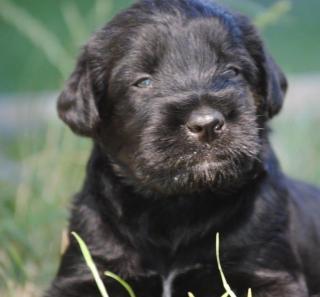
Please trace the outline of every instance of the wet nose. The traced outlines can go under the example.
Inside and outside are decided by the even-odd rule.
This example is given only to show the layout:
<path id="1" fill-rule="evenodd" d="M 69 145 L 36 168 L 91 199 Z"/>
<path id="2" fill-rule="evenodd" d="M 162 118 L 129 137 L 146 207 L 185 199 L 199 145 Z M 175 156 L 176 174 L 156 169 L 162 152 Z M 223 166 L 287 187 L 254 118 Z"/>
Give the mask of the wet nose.
<path id="1" fill-rule="evenodd" d="M 195 136 L 201 140 L 206 142 L 210 141 L 219 135 L 222 131 L 225 125 L 225 119 L 222 113 L 214 109 L 207 107 L 209 108 L 203 108 L 196 110 L 191 113 L 186 125 L 188 130 Z"/>

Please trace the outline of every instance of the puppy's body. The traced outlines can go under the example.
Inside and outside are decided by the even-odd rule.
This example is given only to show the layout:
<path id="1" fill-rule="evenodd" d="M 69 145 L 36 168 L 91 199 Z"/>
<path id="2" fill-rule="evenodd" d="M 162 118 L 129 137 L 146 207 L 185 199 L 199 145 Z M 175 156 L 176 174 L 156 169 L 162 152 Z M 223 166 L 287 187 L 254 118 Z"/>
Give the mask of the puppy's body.
<path id="1" fill-rule="evenodd" d="M 199 296 L 221 296 L 223 292 L 216 262 L 214 244 L 214 234 L 218 231 L 222 234 L 221 259 L 228 281 L 232 287 L 240 296 L 244 296 L 247 289 L 252 288 L 255 296 L 308 296 L 305 279 L 308 283 L 310 292 L 318 292 L 320 272 L 316 260 L 319 255 L 318 242 L 319 229 L 315 224 L 320 205 L 314 203 L 318 194 L 315 190 L 288 180 L 275 169 L 272 174 L 261 177 L 236 195 L 222 197 L 206 192 L 187 196 L 181 195 L 162 200 L 155 197 L 141 197 L 114 175 L 108 159 L 96 148 L 89 163 L 87 180 L 81 193 L 76 199 L 70 226 L 70 230 L 76 230 L 85 239 L 96 262 L 101 271 L 109 270 L 117 273 L 129 281 L 138 296 L 186 296 L 188 290 Z M 76 243 L 72 240 L 64 256 L 58 275 L 48 296 L 99 296 L 91 275 L 85 265 Z M 110 296 L 125 296 L 127 295 L 114 281 L 105 280 Z"/>
<path id="2" fill-rule="evenodd" d="M 214 240 L 216 231 L 221 233 L 221 261 L 229 283 L 238 296 L 244 296 L 248 288 L 252 288 L 255 296 L 288 296 L 305 297 L 320 292 L 319 242 L 320 238 L 320 221 L 317 216 L 320 210 L 319 192 L 311 187 L 290 180 L 282 174 L 268 141 L 267 121 L 280 110 L 286 88 L 286 81 L 282 73 L 265 51 L 259 37 L 247 19 L 230 13 L 208 1 L 183 0 L 165 1 L 142 1 L 114 19 L 111 23 L 92 38 L 79 59 L 78 64 L 59 100 L 59 114 L 76 133 L 92 137 L 95 142 L 83 189 L 75 198 L 69 230 L 78 232 L 88 245 L 96 263 L 101 271 L 110 270 L 128 280 L 138 296 L 185 296 L 189 290 L 198 297 L 221 296 L 223 291 L 215 257 Z M 100 296 L 75 242 L 73 239 L 63 257 L 57 277 L 48 293 L 47 297 Z M 105 279 L 111 297 L 126 296 L 126 292 L 116 282 Z"/>

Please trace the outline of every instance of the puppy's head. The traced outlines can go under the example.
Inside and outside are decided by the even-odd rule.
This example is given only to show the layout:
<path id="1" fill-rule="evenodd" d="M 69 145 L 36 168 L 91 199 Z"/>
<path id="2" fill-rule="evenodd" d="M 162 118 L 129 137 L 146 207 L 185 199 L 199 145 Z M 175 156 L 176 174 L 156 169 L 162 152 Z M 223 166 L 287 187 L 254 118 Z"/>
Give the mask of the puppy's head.
<path id="1" fill-rule="evenodd" d="M 104 149 L 112 161 L 116 170 L 137 187 L 159 191 L 163 193 L 192 192 L 207 187 L 219 190 L 227 190 L 239 186 L 253 174 L 260 157 L 265 136 L 264 130 L 266 122 L 280 111 L 287 85 L 285 77 L 265 50 L 260 38 L 247 18 L 229 13 L 220 7 L 208 1 L 194 0 L 146 0 L 139 3 L 119 15 L 103 29 L 95 34 L 84 48 L 77 65 L 59 99 L 58 108 L 60 117 L 78 134 L 93 137 Z"/>

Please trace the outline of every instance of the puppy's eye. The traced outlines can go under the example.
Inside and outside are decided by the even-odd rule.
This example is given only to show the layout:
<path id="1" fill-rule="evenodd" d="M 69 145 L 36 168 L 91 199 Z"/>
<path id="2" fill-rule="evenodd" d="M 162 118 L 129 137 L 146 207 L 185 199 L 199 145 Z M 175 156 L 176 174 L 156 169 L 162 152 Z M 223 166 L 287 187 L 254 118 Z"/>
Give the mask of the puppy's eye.
<path id="1" fill-rule="evenodd" d="M 234 66 L 230 66 L 222 73 L 225 75 L 229 77 L 235 77 L 239 75 L 240 73 L 240 69 L 238 67 Z"/>
<path id="2" fill-rule="evenodd" d="M 152 86 L 152 80 L 149 78 L 143 78 L 139 79 L 136 83 L 135 81 L 134 87 L 135 86 L 139 88 L 148 88 Z"/>

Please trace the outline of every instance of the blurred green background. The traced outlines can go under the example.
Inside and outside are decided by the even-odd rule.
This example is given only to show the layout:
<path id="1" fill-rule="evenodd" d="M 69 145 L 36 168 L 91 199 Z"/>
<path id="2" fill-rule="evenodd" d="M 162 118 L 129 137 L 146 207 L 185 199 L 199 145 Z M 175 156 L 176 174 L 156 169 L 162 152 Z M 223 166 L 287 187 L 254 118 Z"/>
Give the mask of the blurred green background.
<path id="1" fill-rule="evenodd" d="M 89 140 L 74 136 L 57 118 L 55 110 L 55 99 L 74 64 L 80 48 L 94 30 L 100 27 L 116 13 L 134 1 L 124 0 L 55 0 L 0 0 L 0 28 L 1 44 L 0 67 L 0 242 L 0 296 L 40 296 L 42 289 L 47 287 L 57 268 L 62 230 L 66 226 L 68 209 L 73 194 L 80 188 L 91 144 Z M 320 0 L 315 0 L 219 0 L 223 4 L 249 15 L 259 27 L 269 49 L 289 77 L 290 88 L 282 114 L 271 123 L 274 131 L 272 138 L 284 170 L 291 175 L 320 185 L 320 109 Z"/>

